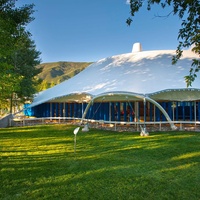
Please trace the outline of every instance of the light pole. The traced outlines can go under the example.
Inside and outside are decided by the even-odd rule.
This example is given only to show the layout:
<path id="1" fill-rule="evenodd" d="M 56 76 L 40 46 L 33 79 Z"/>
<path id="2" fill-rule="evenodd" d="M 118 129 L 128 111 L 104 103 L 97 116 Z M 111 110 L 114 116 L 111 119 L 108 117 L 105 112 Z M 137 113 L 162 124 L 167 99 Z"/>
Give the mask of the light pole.
<path id="1" fill-rule="evenodd" d="M 74 155 L 76 152 L 76 136 L 80 128 L 81 127 L 76 127 L 78 128 L 74 129 Z"/>

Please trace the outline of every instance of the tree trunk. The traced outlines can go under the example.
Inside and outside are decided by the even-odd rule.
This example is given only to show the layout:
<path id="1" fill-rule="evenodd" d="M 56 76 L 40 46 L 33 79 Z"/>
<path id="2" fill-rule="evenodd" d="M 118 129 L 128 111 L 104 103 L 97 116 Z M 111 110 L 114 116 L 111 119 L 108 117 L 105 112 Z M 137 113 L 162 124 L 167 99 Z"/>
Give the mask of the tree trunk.
<path id="1" fill-rule="evenodd" d="M 11 94 L 10 103 L 10 114 L 12 114 L 13 101 L 13 93 Z"/>

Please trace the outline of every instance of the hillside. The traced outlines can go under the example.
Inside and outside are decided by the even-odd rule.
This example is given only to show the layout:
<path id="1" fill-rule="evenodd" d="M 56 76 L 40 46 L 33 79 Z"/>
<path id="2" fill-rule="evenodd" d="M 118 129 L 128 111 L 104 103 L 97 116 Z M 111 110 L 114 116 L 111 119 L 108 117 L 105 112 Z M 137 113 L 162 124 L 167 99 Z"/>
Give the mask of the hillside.
<path id="1" fill-rule="evenodd" d="M 55 85 L 60 83 L 72 77 L 80 72 L 92 63 L 93 62 L 55 62 L 51 63 L 43 63 L 37 66 L 37 67 L 42 69 L 41 73 L 40 74 L 36 77 L 42 80 L 49 85 Z"/>

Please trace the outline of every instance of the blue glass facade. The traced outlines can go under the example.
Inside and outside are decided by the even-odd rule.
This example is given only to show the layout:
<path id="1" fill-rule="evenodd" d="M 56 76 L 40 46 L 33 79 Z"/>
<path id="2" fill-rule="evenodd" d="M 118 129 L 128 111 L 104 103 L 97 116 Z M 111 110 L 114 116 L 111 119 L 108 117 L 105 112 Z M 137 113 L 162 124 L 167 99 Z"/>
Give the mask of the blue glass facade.
<path id="1" fill-rule="evenodd" d="M 139 102 L 113 102 L 93 103 L 87 112 L 86 119 L 102 120 L 107 121 L 127 121 L 132 122 L 141 120 L 152 121 L 166 121 L 166 119 L 162 112 L 156 107 L 152 103 L 146 102 L 145 107 L 143 101 Z M 88 103 L 76 103 L 44 103 L 24 111 L 24 114 L 28 116 L 43 117 L 62 117 L 81 118 L 86 107 Z M 166 111 L 171 119 L 174 121 L 178 121 L 180 120 L 184 121 L 188 120 L 192 121 L 196 120 L 200 120 L 200 102 L 159 102 Z M 26 107 L 29 105 L 25 105 L 25 109 Z"/>

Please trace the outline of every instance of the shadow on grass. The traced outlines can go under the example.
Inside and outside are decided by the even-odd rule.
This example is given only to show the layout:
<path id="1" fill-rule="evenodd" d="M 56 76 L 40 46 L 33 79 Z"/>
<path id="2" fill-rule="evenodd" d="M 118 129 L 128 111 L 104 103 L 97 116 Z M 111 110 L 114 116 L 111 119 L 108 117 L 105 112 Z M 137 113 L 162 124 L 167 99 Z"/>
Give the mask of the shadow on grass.
<path id="1" fill-rule="evenodd" d="M 77 138 L 76 155 L 74 152 L 74 143 L 73 126 L 59 125 L 61 126 L 43 126 L 0 130 L 1 150 L 1 180 L 0 199 L 107 199 L 200 199 L 200 193 L 198 187 L 200 180 L 199 170 L 200 164 L 199 133 L 192 133 L 186 132 L 180 133 L 155 133 L 147 137 L 140 137 L 138 133 L 120 133 L 96 130 L 92 130 L 87 133 L 79 132 Z"/>

